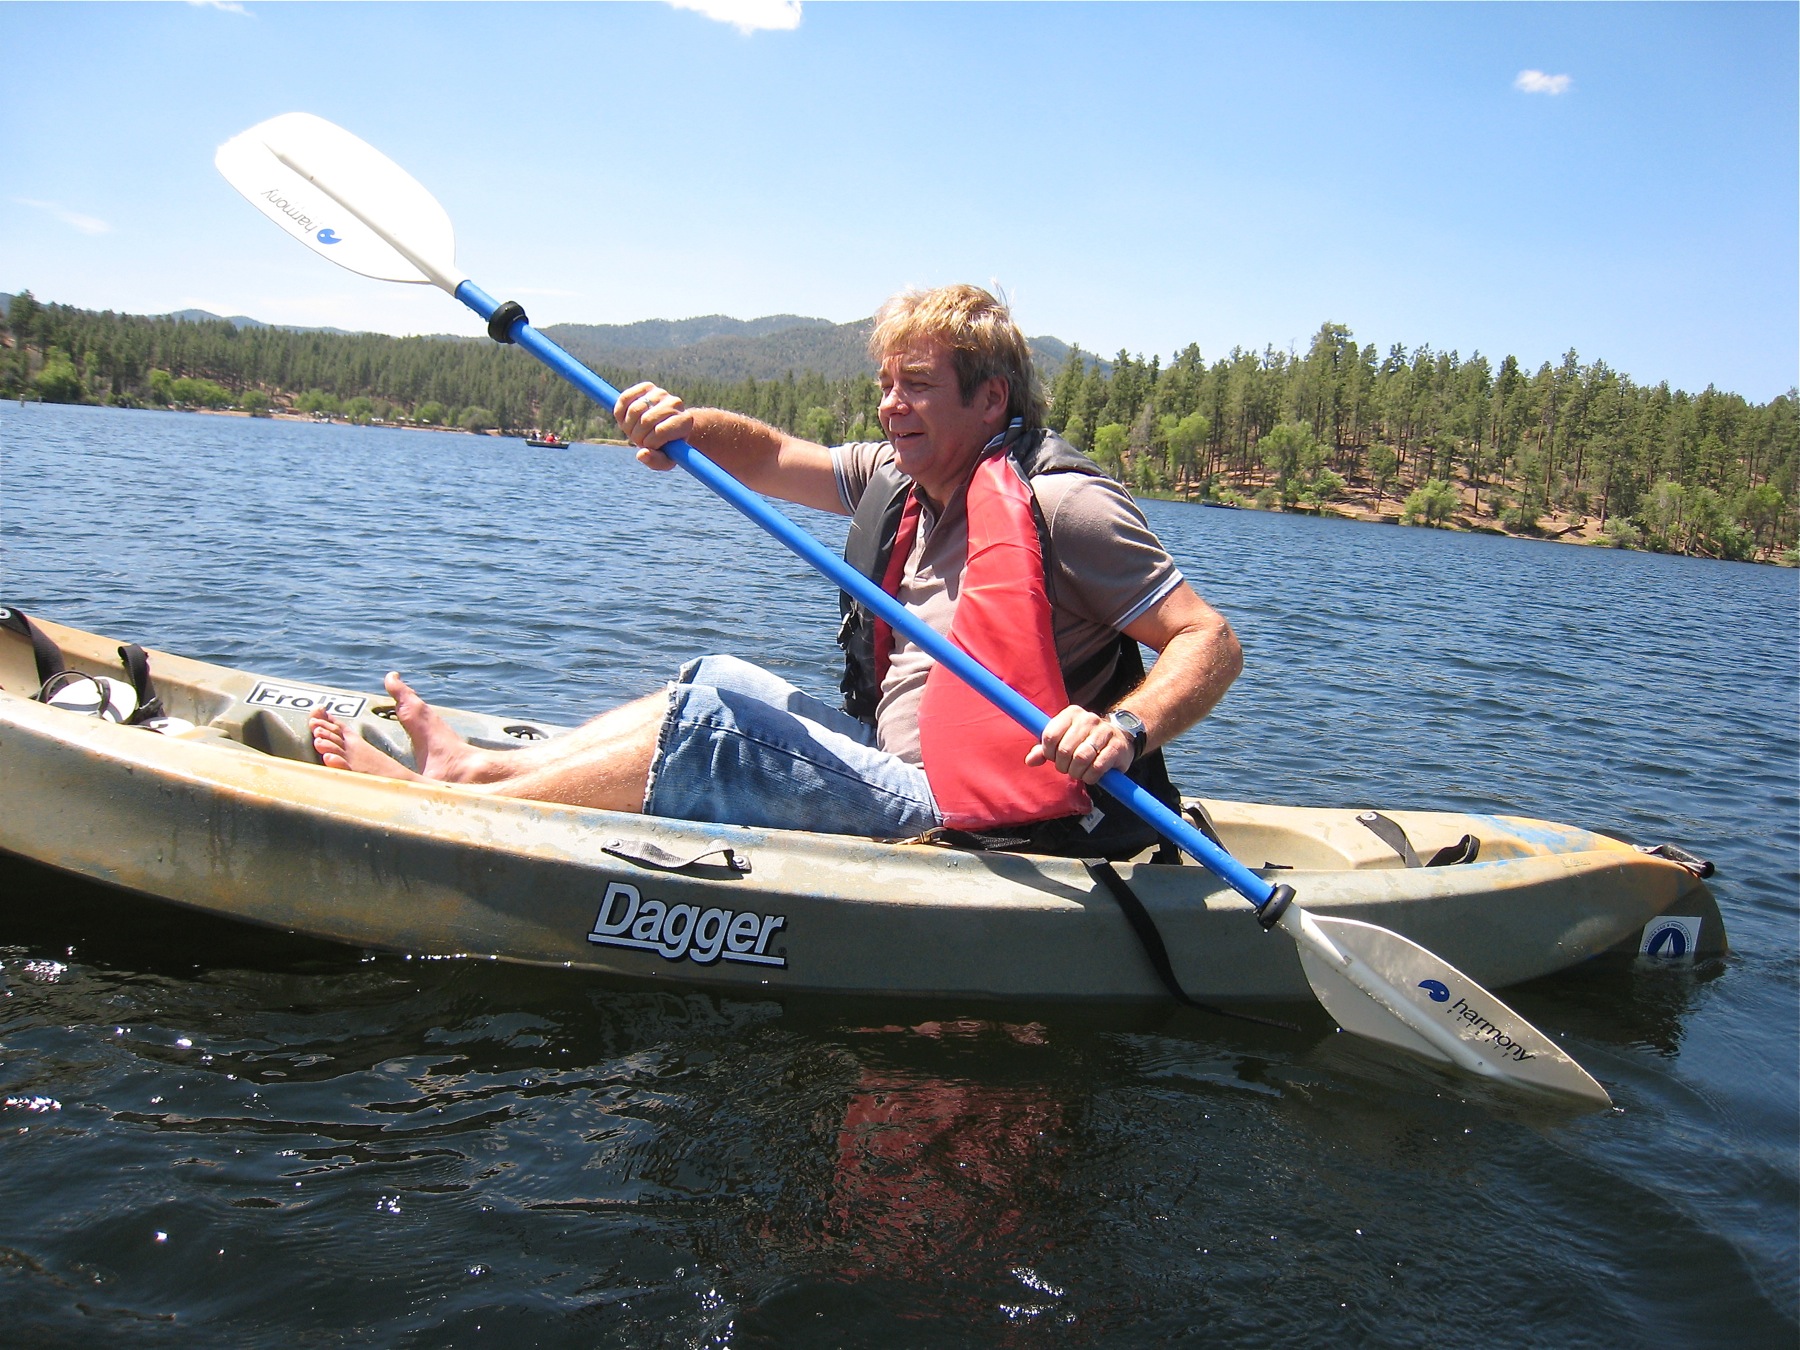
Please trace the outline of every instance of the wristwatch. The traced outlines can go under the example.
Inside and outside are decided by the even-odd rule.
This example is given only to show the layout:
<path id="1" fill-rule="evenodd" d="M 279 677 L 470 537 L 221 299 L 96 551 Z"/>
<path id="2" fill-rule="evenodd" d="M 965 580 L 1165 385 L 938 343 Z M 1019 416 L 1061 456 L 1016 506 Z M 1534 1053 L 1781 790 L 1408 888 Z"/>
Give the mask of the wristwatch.
<path id="1" fill-rule="evenodd" d="M 1116 727 L 1130 738 L 1133 752 L 1133 763 L 1137 762 L 1144 754 L 1147 747 L 1147 729 L 1141 719 L 1133 713 L 1124 709 L 1116 709 L 1107 714 L 1106 720 Z"/>

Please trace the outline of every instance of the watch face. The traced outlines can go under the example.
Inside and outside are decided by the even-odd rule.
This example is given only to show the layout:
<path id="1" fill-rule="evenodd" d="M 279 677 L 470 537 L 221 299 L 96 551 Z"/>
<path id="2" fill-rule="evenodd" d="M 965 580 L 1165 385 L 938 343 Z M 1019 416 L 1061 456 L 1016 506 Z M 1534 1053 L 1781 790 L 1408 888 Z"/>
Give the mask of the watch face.
<path id="1" fill-rule="evenodd" d="M 1146 729 L 1140 718 L 1126 710 L 1116 710 L 1108 714 L 1108 719 L 1132 739 L 1134 754 L 1141 754 L 1147 741 Z"/>

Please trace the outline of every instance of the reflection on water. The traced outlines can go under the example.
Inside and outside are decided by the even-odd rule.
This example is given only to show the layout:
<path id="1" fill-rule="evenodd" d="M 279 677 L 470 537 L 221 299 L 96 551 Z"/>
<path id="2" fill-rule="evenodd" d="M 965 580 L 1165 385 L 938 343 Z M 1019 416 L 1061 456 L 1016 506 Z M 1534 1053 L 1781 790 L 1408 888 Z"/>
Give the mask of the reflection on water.
<path id="1" fill-rule="evenodd" d="M 1251 666 L 1218 715 L 1178 746 L 1174 769 L 1190 790 L 1236 798 L 1523 811 L 1710 854 L 1735 955 L 1685 972 L 1589 968 L 1507 993 L 1610 1087 L 1620 1109 L 1588 1116 L 1513 1098 L 1338 1034 L 1315 1008 L 1279 1009 L 1299 1032 L 1226 1021 L 1181 1009 L 747 998 L 490 965 L 373 955 L 159 907 L 0 859 L 0 1307 L 6 1342 L 291 1345 L 295 1340 L 570 1345 L 1369 1344 L 1793 1344 L 1796 1328 L 1796 780 L 1794 575 L 1759 569 L 1149 503 L 1147 510 L 1186 571 L 1240 628 Z M 399 664 L 450 703 L 565 722 L 652 685 L 700 650 L 750 651 L 808 688 L 832 688 L 835 597 L 676 477 L 639 474 L 604 451 L 538 452 L 473 438 L 156 414 L 2 407 L 4 597 L 64 621 L 276 674 L 362 686 Z M 320 478 L 343 486 L 341 511 L 315 510 Z M 841 524 L 799 513 L 828 538 Z"/>

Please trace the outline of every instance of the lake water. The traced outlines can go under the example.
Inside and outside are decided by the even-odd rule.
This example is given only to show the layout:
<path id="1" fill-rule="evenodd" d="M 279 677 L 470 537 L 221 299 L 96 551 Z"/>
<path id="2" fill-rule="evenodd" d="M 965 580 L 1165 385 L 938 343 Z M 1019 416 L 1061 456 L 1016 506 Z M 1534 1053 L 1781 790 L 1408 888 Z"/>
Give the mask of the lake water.
<path id="1" fill-rule="evenodd" d="M 1199 795 L 1390 808 L 1450 807 L 1542 815 L 1711 856 L 1734 956 L 1699 970 L 1572 972 L 1507 994 L 1613 1091 L 1612 1112 L 1552 1113 L 1308 1025 L 1298 1035 L 1188 1012 L 730 997 L 642 989 L 583 976 L 360 952 L 161 908 L 10 861 L 0 879 L 0 1343 L 246 1346 L 307 1343 L 748 1346 L 1220 1345 L 1793 1346 L 1800 1331 L 1797 575 L 1777 569 L 1151 502 L 1145 510 L 1189 577 L 1237 626 L 1248 669 L 1219 711 L 1175 747 L 1176 778 Z M 682 475 L 653 476 L 613 449 L 533 450 L 514 440 L 163 413 L 0 405 L 0 597 L 65 623 L 267 673 L 368 688 L 395 666 L 444 703 L 568 722 L 657 684 L 693 654 L 735 650 L 822 691 L 835 687 L 831 589 Z M 841 522 L 798 512 L 822 537 L 841 538 Z"/>

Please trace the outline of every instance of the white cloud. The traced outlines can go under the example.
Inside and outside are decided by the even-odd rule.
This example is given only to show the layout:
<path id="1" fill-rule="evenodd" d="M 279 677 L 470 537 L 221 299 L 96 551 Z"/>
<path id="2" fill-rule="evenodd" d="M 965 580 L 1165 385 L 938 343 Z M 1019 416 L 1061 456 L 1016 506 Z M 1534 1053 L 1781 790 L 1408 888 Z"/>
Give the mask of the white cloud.
<path id="1" fill-rule="evenodd" d="M 94 236 L 110 232 L 111 226 L 102 220 L 73 211 L 53 202 L 15 197 L 11 199 L 18 204 L 47 212 L 63 223 L 84 234 Z"/>
<path id="2" fill-rule="evenodd" d="M 800 25 L 802 10 L 802 0 L 667 0 L 675 8 L 692 10 L 714 20 L 730 24 L 746 35 L 757 30 L 793 30 Z"/>
<path id="3" fill-rule="evenodd" d="M 1564 93 L 1571 85 L 1571 77 L 1566 74 L 1551 75 L 1535 69 L 1528 69 L 1520 72 L 1514 82 L 1514 88 L 1525 93 L 1540 93 L 1554 96 Z"/>
<path id="4" fill-rule="evenodd" d="M 187 0 L 188 4 L 195 7 L 205 7 L 212 8 L 225 12 L 249 16 L 249 12 L 239 0 Z"/>

